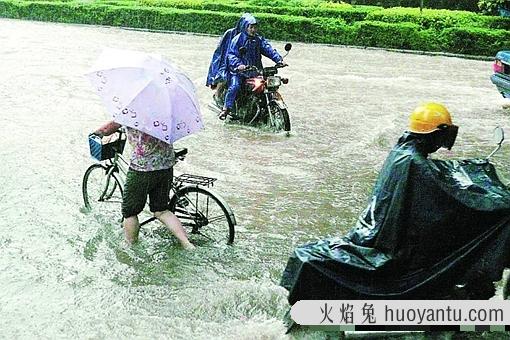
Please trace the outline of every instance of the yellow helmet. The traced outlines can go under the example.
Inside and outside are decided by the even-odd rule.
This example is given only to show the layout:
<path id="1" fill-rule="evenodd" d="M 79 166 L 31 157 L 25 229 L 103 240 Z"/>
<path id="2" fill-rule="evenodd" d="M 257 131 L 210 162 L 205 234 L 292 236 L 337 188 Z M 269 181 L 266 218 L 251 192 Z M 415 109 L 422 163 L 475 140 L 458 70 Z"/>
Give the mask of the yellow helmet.
<path id="1" fill-rule="evenodd" d="M 426 103 L 419 106 L 412 112 L 409 118 L 409 131 L 420 134 L 427 134 L 453 125 L 450 113 L 444 105 L 437 103 L 429 102 L 431 103 Z"/>

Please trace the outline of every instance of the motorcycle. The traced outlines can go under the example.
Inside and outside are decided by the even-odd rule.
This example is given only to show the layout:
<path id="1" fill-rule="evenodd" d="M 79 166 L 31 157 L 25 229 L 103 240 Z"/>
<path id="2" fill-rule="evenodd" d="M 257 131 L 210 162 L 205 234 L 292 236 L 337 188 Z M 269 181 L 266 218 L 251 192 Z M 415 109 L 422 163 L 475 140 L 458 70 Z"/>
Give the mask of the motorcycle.
<path id="1" fill-rule="evenodd" d="M 265 125 L 274 131 L 284 131 L 289 132 L 291 128 L 290 118 L 288 113 L 287 106 L 278 90 L 282 84 L 288 84 L 288 78 L 284 78 L 278 75 L 278 69 L 288 66 L 276 64 L 275 66 L 267 67 L 260 69 L 255 66 L 250 66 L 240 73 L 251 75 L 243 84 L 236 98 L 234 105 L 230 114 L 232 118 L 228 121 L 234 121 L 246 125 Z M 225 96 L 228 86 L 223 86 L 217 96 L 213 97 L 214 107 L 218 112 L 223 108 Z M 283 58 L 287 56 L 292 47 L 290 43 L 285 44 L 286 53 Z M 240 52 L 242 56 L 246 52 L 246 49 L 241 47 Z"/>
<path id="2" fill-rule="evenodd" d="M 351 300 L 474 299 L 488 299 L 496 294 L 494 283 L 502 278 L 504 269 L 510 266 L 510 188 L 501 182 L 490 159 L 500 148 L 504 140 L 504 132 L 498 127 L 495 131 L 496 147 L 485 159 L 440 160 L 410 155 L 409 163 L 402 155 L 409 155 L 409 145 L 414 142 L 412 135 L 404 135 L 389 155 L 387 161 L 396 180 L 404 185 L 395 188 L 399 195 L 373 205 L 374 210 L 364 210 L 355 228 L 342 237 L 333 237 L 296 247 L 285 268 L 280 284 L 289 291 L 288 301 L 291 305 L 300 300 Z M 510 289 L 510 283 L 503 283 L 503 296 L 507 296 Z M 386 179 L 390 174 L 386 171 L 389 167 L 383 167 L 381 173 Z M 363 217 L 367 214 L 373 218 L 368 224 Z M 381 220 L 391 220 L 388 225 L 378 224 Z M 386 194 L 389 187 L 383 186 Z"/>

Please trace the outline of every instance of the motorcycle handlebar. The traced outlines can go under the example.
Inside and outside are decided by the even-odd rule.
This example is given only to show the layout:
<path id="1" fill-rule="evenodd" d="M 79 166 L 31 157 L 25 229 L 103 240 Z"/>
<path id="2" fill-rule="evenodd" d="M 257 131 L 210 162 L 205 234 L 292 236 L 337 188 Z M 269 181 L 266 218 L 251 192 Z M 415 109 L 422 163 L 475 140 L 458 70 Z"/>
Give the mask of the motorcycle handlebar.
<path id="1" fill-rule="evenodd" d="M 278 63 L 273 66 L 267 67 L 266 67 L 262 69 L 257 68 L 255 65 L 251 65 L 246 67 L 244 70 L 240 71 L 239 70 L 236 72 L 241 73 L 255 71 L 260 74 L 264 74 L 264 70 L 269 69 L 275 68 L 276 69 L 286 67 L 288 66 L 288 64 L 282 63 Z"/>
<path id="2" fill-rule="evenodd" d="M 257 73 L 261 73 L 259 69 L 255 66 L 248 66 L 243 70 L 235 69 L 235 72 L 239 74 L 252 71 L 256 71 Z"/>
<path id="3" fill-rule="evenodd" d="M 256 72 L 260 73 L 260 70 L 254 65 L 246 67 L 246 70 L 245 68 L 244 72 L 253 71 L 258 71 Z"/>

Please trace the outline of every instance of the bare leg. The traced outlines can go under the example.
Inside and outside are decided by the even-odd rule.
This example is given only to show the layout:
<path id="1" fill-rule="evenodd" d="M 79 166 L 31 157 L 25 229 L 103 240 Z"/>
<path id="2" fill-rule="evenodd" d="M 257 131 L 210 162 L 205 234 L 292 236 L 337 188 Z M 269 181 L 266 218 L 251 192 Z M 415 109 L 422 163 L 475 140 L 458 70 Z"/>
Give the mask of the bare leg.
<path id="1" fill-rule="evenodd" d="M 140 227 L 138 217 L 137 215 L 130 217 L 124 219 L 123 224 L 125 234 L 125 238 L 128 244 L 132 244 L 136 242 L 137 242 Z"/>
<path id="2" fill-rule="evenodd" d="M 219 82 L 216 87 L 216 95 L 218 98 L 225 85 L 225 82 Z"/>
<path id="3" fill-rule="evenodd" d="M 154 216 L 166 226 L 169 230 L 179 241 L 184 249 L 190 250 L 196 247 L 192 244 L 191 244 L 187 237 L 186 233 L 181 223 L 177 217 L 170 211 L 166 210 L 161 212 L 154 212 Z"/>
<path id="4" fill-rule="evenodd" d="M 225 82 L 220 82 L 215 85 L 215 90 L 216 90 L 213 96 L 213 99 L 215 104 L 218 108 L 222 107 L 224 100 L 224 98 L 221 98 L 221 95 L 224 94 L 223 88 L 225 87 Z"/>

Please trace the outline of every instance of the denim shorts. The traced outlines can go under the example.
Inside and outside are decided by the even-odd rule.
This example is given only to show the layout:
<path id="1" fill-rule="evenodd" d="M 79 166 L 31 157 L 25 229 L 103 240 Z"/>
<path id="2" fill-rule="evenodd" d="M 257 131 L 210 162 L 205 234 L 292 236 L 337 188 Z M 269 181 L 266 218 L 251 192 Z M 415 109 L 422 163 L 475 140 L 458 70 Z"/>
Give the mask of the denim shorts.
<path id="1" fill-rule="evenodd" d="M 168 169 L 144 172 L 129 169 L 126 177 L 126 181 L 123 194 L 122 207 L 122 214 L 124 218 L 135 216 L 139 214 L 144 208 L 149 195 L 149 206 L 151 212 L 156 212 L 168 210 L 169 194 L 173 177 L 173 168 Z"/>

